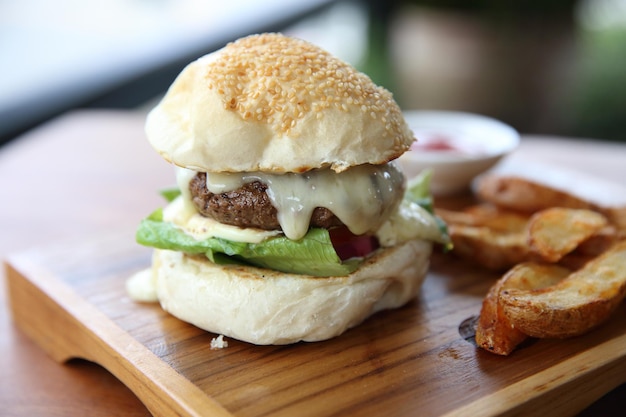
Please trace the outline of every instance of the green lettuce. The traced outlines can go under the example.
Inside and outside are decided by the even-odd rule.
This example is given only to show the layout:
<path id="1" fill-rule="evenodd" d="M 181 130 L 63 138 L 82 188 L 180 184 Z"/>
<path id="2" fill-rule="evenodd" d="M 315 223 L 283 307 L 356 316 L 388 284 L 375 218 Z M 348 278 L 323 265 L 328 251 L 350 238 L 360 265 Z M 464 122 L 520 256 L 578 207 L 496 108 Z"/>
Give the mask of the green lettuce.
<path id="1" fill-rule="evenodd" d="M 181 195 L 181 192 L 179 188 L 175 187 L 171 188 L 169 188 L 161 190 L 160 194 L 167 202 L 171 202 L 179 196 Z"/>
<path id="2" fill-rule="evenodd" d="M 435 214 L 433 197 L 430 191 L 430 183 L 433 174 L 431 170 L 423 170 L 420 174 L 413 178 L 409 181 L 403 198 L 419 205 L 431 214 L 435 219 L 442 235 L 443 241 L 447 242 L 444 246 L 444 250 L 448 251 L 452 249 L 452 245 L 447 226 L 443 220 Z"/>
<path id="3" fill-rule="evenodd" d="M 334 249 L 327 229 L 313 228 L 300 240 L 294 241 L 282 236 L 273 237 L 260 243 L 251 243 L 233 242 L 225 239 L 212 237 L 207 239 L 197 240 L 171 223 L 163 221 L 162 209 L 158 209 L 140 223 L 136 235 L 137 242 L 143 245 L 156 248 L 183 252 L 193 255 L 203 255 L 216 264 L 245 264 L 272 269 L 284 272 L 317 276 L 346 276 L 358 267 L 358 260 L 341 261 Z"/>

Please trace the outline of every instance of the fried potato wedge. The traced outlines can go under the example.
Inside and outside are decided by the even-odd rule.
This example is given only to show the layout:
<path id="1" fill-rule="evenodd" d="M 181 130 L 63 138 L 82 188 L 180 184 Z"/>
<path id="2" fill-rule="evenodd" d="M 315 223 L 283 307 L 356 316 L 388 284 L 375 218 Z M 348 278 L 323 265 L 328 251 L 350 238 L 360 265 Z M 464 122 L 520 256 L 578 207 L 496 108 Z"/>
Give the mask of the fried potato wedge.
<path id="1" fill-rule="evenodd" d="M 457 224 L 469 226 L 476 226 L 487 227 L 494 230 L 510 232 L 520 231 L 524 230 L 528 221 L 528 215 L 522 214 L 514 211 L 503 209 L 488 203 L 478 204 L 467 207 L 461 211 L 457 211 L 441 209 L 437 209 L 437 214 L 448 224 Z"/>
<path id="2" fill-rule="evenodd" d="M 626 239 L 626 207 L 615 207 L 600 211 L 607 216 L 611 223 L 615 225 L 619 234 L 620 234 L 621 239 Z"/>
<path id="3" fill-rule="evenodd" d="M 483 200 L 505 208 L 533 213 L 545 209 L 553 207 L 561 207 L 587 209 L 592 209 L 593 205 L 588 202 L 570 194 L 536 182 L 524 178 L 513 176 L 505 176 L 494 174 L 490 174 L 481 178 L 477 183 L 475 192 L 477 196 Z"/>
<path id="4" fill-rule="evenodd" d="M 535 260 L 550 262 L 562 262 L 565 266 L 579 267 L 593 257 L 603 252 L 616 241 L 620 239 L 620 233 L 602 214 L 586 209 L 552 208 L 541 210 L 531 215 L 498 207 L 487 202 L 467 207 L 460 211 L 438 209 L 437 214 L 446 222 L 450 236 L 454 244 L 454 251 L 457 255 L 492 270 L 506 270 L 521 262 Z"/>
<path id="5" fill-rule="evenodd" d="M 626 235 L 621 235 L 614 226 L 610 225 L 603 228 L 579 244 L 574 252 L 576 253 L 589 256 L 596 256 L 605 252 L 619 240 L 623 240 L 626 239 Z"/>
<path id="6" fill-rule="evenodd" d="M 499 300 L 502 304 L 503 311 L 510 324 L 520 331 L 530 336 L 540 338 L 564 338 L 580 335 L 598 326 L 608 319 L 626 295 L 626 241 L 619 241 L 603 254 L 590 261 L 582 268 L 556 284 L 537 289 L 508 288 L 500 292 Z"/>
<path id="7" fill-rule="evenodd" d="M 475 194 L 481 200 L 506 209 L 532 213 L 553 207 L 561 207 L 593 210 L 605 215 L 616 228 L 623 238 L 626 236 L 626 203 L 624 197 L 616 197 L 623 195 L 622 189 L 616 190 L 605 183 L 595 181 L 590 184 L 588 179 L 584 187 L 595 190 L 585 198 L 544 183 L 540 181 L 513 175 L 506 175 L 494 173 L 484 175 L 476 181 Z M 600 194 L 605 197 L 602 202 L 594 201 L 594 197 L 599 198 Z M 547 173 L 546 181 L 551 175 Z M 597 189 L 604 190 L 598 194 Z"/>
<path id="8" fill-rule="evenodd" d="M 454 244 L 454 252 L 461 257 L 469 259 L 487 268 L 494 270 L 504 270 L 509 268 L 513 265 L 526 259 L 528 255 L 528 250 L 524 235 L 529 217 L 525 215 L 488 204 L 478 204 L 466 208 L 461 211 L 444 210 L 440 209 L 436 213 L 447 223 L 449 234 Z"/>
<path id="9" fill-rule="evenodd" d="M 508 272 L 492 286 L 483 301 L 479 318 L 476 325 L 475 339 L 478 346 L 495 354 L 506 356 L 513 352 L 518 345 L 528 338 L 527 334 L 523 333 L 510 322 L 505 313 L 500 298 L 501 293 L 510 289 L 526 290 L 544 288 L 555 284 L 567 276 L 571 271 L 556 265 L 545 265 L 533 263 L 522 263 L 517 265 Z"/>
<path id="10" fill-rule="evenodd" d="M 454 246 L 453 252 L 463 258 L 468 259 L 488 269 L 499 271 L 505 270 L 516 264 L 527 260 L 529 255 L 528 247 L 525 234 L 518 232 L 510 233 L 493 230 L 488 227 L 448 224 L 448 231 Z"/>
<path id="11" fill-rule="evenodd" d="M 503 286 L 503 282 L 499 280 L 490 289 L 483 301 L 481 311 L 476 325 L 475 334 L 475 339 L 477 346 L 492 353 L 505 356 L 510 354 L 517 346 L 529 337 L 512 326 L 504 314 L 503 310 L 498 302 L 499 294 Z"/>
<path id="12" fill-rule="evenodd" d="M 483 302 L 475 334 L 477 344 L 482 348 L 500 355 L 509 355 L 526 337 L 545 338 L 567 338 L 585 333 L 606 321 L 626 296 L 626 199 L 619 184 L 610 184 L 595 180 L 571 180 L 578 177 L 558 172 L 544 175 L 522 170 L 522 175 L 494 173 L 484 175 L 475 182 L 474 193 L 482 203 L 455 213 L 446 213 L 442 217 L 447 221 L 455 252 L 460 256 L 494 270 L 509 270 L 490 289 Z M 576 190 L 569 192 L 572 182 L 576 184 Z"/>
<path id="13" fill-rule="evenodd" d="M 537 212 L 529 219 L 527 232 L 529 251 L 540 259 L 550 262 L 557 262 L 567 254 L 573 251 L 583 242 L 600 231 L 609 224 L 605 216 L 597 212 L 585 209 L 574 209 L 555 207 Z"/>

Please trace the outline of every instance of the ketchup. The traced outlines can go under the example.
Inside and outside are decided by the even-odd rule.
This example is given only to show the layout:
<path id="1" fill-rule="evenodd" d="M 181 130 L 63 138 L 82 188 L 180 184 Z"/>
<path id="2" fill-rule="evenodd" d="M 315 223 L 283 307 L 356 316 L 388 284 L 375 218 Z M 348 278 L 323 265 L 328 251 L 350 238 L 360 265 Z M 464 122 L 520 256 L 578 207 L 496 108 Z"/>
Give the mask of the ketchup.
<path id="1" fill-rule="evenodd" d="M 417 134 L 419 140 L 411 146 L 411 149 L 422 151 L 441 152 L 454 152 L 466 154 L 475 154 L 480 153 L 480 149 L 471 149 L 471 146 L 459 146 L 459 141 L 447 135 L 440 133 L 430 133 L 422 132 Z"/>
<path id="2" fill-rule="evenodd" d="M 443 136 L 440 136 L 423 143 L 417 142 L 415 148 L 432 151 L 461 151 L 452 144 L 450 140 Z"/>

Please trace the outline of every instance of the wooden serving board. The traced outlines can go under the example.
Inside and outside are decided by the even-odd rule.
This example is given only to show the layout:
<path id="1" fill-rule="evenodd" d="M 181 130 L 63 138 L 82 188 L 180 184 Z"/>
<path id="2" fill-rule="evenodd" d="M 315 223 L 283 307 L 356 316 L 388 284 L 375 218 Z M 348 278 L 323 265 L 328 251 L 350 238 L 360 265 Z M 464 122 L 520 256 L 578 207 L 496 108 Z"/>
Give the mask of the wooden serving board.
<path id="1" fill-rule="evenodd" d="M 328 341 L 281 346 L 256 346 L 226 338 L 230 346 L 220 350 L 210 350 L 210 341 L 214 336 L 165 314 L 158 305 L 135 303 L 125 293 L 125 279 L 150 264 L 150 250 L 136 245 L 131 234 L 110 235 L 91 242 L 73 243 L 21 253 L 9 258 L 6 265 L 11 307 L 15 322 L 59 363 L 78 357 L 99 363 L 127 385 L 155 416 L 331 416 L 335 415 L 384 416 L 480 416 L 533 414 L 572 415 L 626 380 L 626 304 L 604 326 L 582 337 L 566 340 L 531 341 L 508 357 L 499 357 L 478 349 L 458 331 L 462 323 L 479 313 L 482 298 L 496 276 L 468 265 L 450 255 L 434 254 L 431 270 L 419 299 L 400 309 L 380 313 L 341 336 Z"/>

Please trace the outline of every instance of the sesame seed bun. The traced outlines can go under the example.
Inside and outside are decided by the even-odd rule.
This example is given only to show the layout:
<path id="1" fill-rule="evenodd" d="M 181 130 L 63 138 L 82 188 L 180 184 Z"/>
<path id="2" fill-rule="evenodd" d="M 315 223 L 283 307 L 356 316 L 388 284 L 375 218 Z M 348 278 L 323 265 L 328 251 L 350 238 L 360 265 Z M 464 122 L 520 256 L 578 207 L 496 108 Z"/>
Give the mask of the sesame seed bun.
<path id="1" fill-rule="evenodd" d="M 160 103 L 152 110 L 147 119 L 146 132 L 150 143 L 167 160 L 177 165 L 197 171 L 212 172 L 304 172 L 311 169 L 329 167 L 338 172 L 359 164 L 381 164 L 397 158 L 409 148 L 414 138 L 390 92 L 374 84 L 366 75 L 310 43 L 278 34 L 263 34 L 243 38 L 189 64 L 176 79 Z"/>
<path id="2" fill-rule="evenodd" d="M 386 164 L 406 151 L 415 140 L 390 92 L 374 84 L 367 76 L 312 44 L 275 33 L 245 37 L 193 62 L 182 71 L 159 104 L 149 113 L 146 124 L 147 139 L 165 159 L 185 169 L 176 170 L 181 196 L 164 209 L 162 221 L 148 222 L 149 244 L 155 247 L 150 273 L 138 275 L 146 286 L 145 293 L 175 317 L 211 332 L 255 344 L 287 344 L 302 341 L 318 341 L 335 337 L 381 310 L 397 308 L 415 298 L 426 275 L 432 248 L 429 226 L 437 227 L 435 219 L 402 204 L 406 180 L 395 164 Z M 233 239 L 242 244 L 262 233 L 245 223 L 223 225 L 218 222 L 245 214 L 225 191 L 216 205 L 229 214 L 218 218 L 211 210 L 210 219 L 198 213 L 199 195 L 220 193 L 224 188 L 237 193 L 249 179 L 266 184 L 267 190 L 259 191 L 269 198 L 285 238 L 267 237 L 268 252 L 267 268 L 255 267 L 254 254 L 248 261 L 233 254 L 234 264 L 212 263 L 228 255 L 230 244 L 212 254 L 212 244 Z M 295 245 L 289 239 L 300 240 L 311 228 L 311 213 L 320 206 L 338 219 L 332 225 L 337 233 L 319 242 L 341 259 L 353 256 L 344 276 L 315 276 L 316 268 L 299 269 L 284 260 L 309 248 Z M 207 245 L 200 249 L 171 241 L 171 225 L 186 236 L 180 240 L 194 239 Z M 258 199 L 246 195 L 241 206 L 248 205 L 256 218 L 260 217 Z M 206 256 L 166 250 L 179 247 Z M 203 172 L 201 187 L 189 186 Z M 306 175 L 268 175 L 303 172 L 320 169 Z M 269 223 L 264 220 L 253 225 L 260 228 Z M 215 181 L 212 189 L 207 185 L 209 176 Z M 218 175 L 225 172 L 245 174 L 238 175 Z"/>
<path id="3" fill-rule="evenodd" d="M 395 247 L 382 250 L 367 260 L 354 272 L 347 276 L 322 278 L 290 274 L 252 267 L 216 265 L 201 259 L 166 250 L 156 250 L 153 259 L 152 277 L 158 298 L 164 310 L 184 321 L 211 332 L 255 344 L 288 344 L 300 341 L 319 341 L 332 338 L 357 325 L 376 312 L 400 307 L 416 296 L 427 273 L 432 244 L 422 240 L 411 240 Z"/>

